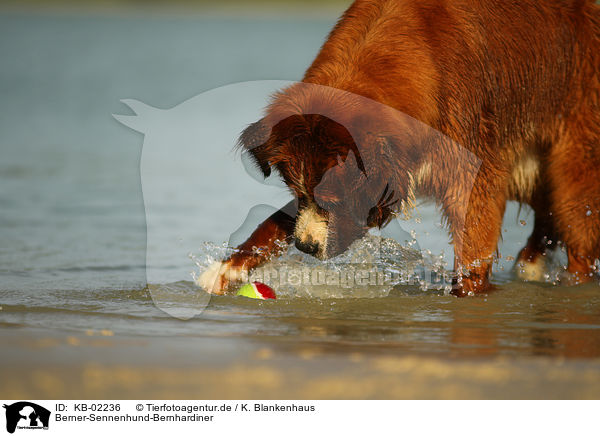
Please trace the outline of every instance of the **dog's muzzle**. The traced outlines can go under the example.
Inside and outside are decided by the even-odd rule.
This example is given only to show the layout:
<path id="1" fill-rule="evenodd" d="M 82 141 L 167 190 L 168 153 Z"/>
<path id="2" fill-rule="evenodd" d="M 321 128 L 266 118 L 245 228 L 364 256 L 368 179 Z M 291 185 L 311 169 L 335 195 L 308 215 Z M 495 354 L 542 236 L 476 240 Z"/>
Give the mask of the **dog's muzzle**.
<path id="1" fill-rule="evenodd" d="M 327 248 L 328 230 L 328 220 L 318 212 L 316 206 L 309 206 L 299 212 L 296 220 L 295 235 L 295 245 L 301 251 L 319 258 L 322 258 L 325 253 Z"/>

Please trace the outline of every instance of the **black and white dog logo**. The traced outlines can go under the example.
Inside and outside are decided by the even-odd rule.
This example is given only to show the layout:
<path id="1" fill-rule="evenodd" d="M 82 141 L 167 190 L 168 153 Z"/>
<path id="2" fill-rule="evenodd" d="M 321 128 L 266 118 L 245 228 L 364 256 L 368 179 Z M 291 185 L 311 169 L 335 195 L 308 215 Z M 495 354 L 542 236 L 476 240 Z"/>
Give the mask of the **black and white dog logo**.
<path id="1" fill-rule="evenodd" d="M 6 410 L 6 428 L 9 433 L 14 433 L 17 428 L 22 429 L 48 429 L 50 416 L 51 412 L 43 407 L 31 402 L 21 401 L 12 404 L 3 406 Z"/>

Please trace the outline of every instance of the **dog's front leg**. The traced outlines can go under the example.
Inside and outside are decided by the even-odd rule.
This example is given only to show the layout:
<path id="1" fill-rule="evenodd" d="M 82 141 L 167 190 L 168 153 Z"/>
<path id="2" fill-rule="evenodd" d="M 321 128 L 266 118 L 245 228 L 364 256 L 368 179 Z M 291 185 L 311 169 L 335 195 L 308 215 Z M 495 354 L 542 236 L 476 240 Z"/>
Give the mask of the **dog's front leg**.
<path id="1" fill-rule="evenodd" d="M 468 195 L 460 195 L 464 190 L 458 189 L 455 197 L 463 201 L 456 201 L 446 211 L 452 235 L 455 254 L 455 269 L 456 277 L 453 284 L 452 294 L 460 297 L 469 296 L 488 291 L 490 287 L 489 281 L 500 235 L 502 222 L 506 201 L 505 189 L 501 178 L 484 177 L 485 173 L 480 174 Z"/>
<path id="2" fill-rule="evenodd" d="M 262 222 L 246 241 L 236 248 L 235 252 L 228 258 L 221 262 L 214 262 L 197 280 L 197 284 L 210 293 L 223 294 L 230 285 L 246 281 L 250 271 L 274 257 L 283 254 L 284 249 L 278 241 L 290 242 L 293 236 L 297 209 L 296 201 L 293 200 Z"/>

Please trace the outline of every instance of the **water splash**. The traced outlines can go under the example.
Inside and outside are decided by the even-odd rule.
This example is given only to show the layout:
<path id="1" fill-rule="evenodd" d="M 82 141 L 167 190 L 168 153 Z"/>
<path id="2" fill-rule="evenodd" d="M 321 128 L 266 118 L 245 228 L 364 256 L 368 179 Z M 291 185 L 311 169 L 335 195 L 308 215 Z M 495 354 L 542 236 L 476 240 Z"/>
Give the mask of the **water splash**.
<path id="1" fill-rule="evenodd" d="M 423 291 L 432 290 L 450 290 L 450 273 L 444 260 L 444 253 L 434 254 L 429 250 L 417 250 L 416 234 L 411 235 L 413 239 L 403 245 L 393 239 L 370 234 L 350 245 L 348 250 L 336 257 L 322 261 L 304 253 L 291 246 L 286 246 L 286 253 L 251 272 L 249 281 L 259 281 L 273 287 L 280 297 L 355 298 L 378 298 L 387 296 L 394 287 L 402 285 L 416 287 Z M 225 245 L 205 243 L 198 252 L 189 255 L 198 268 L 192 274 L 194 281 L 212 262 L 223 260 L 235 250 Z M 287 245 L 280 242 L 281 246 Z"/>

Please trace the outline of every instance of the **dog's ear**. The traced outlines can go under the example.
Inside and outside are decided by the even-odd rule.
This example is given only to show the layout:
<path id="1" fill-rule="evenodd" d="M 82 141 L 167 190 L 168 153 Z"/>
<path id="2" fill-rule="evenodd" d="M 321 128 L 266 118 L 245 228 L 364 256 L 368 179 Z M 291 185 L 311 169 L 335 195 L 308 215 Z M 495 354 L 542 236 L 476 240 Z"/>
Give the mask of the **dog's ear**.
<path id="1" fill-rule="evenodd" d="M 270 135 L 270 130 L 265 124 L 263 120 L 258 121 L 249 125 L 241 134 L 238 141 L 238 147 L 242 148 L 244 152 L 249 154 L 258 168 L 259 168 L 264 178 L 270 177 L 271 171 L 267 147 L 267 143 Z"/>

